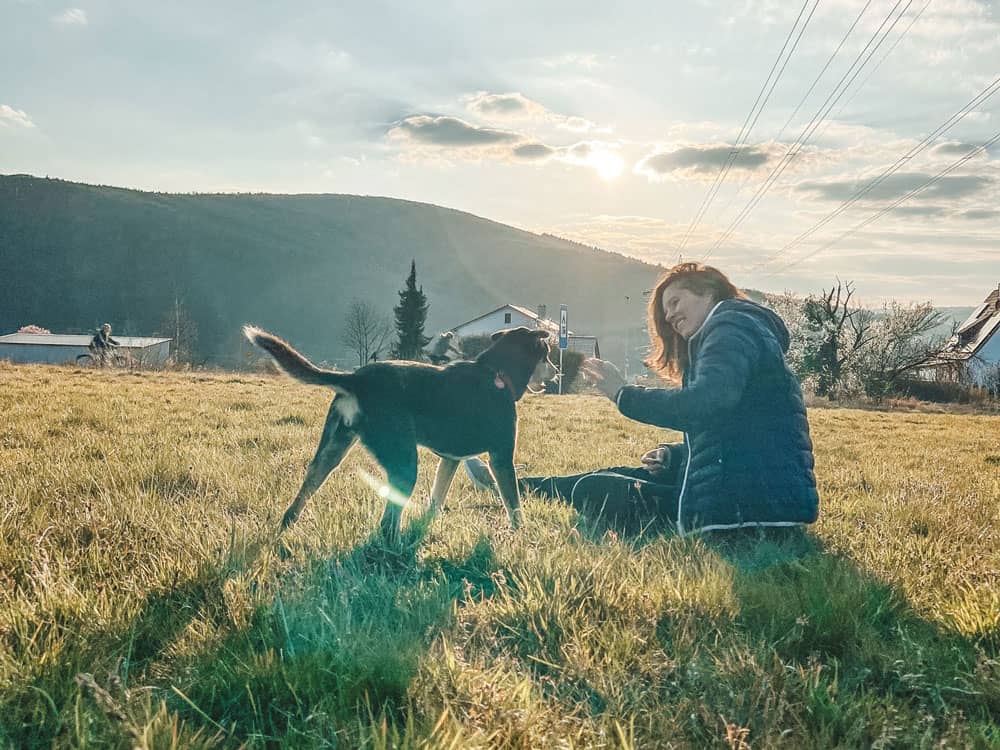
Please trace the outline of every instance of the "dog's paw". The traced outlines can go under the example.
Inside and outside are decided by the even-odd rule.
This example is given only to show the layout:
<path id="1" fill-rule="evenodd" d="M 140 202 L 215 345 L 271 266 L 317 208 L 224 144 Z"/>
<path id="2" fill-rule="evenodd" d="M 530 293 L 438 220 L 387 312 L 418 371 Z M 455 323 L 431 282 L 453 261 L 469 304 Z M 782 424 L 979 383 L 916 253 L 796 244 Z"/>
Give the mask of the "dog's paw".
<path id="1" fill-rule="evenodd" d="M 276 553 L 279 560 L 283 561 L 287 561 L 293 556 L 293 552 L 287 541 L 284 539 L 279 539 L 276 548 Z"/>

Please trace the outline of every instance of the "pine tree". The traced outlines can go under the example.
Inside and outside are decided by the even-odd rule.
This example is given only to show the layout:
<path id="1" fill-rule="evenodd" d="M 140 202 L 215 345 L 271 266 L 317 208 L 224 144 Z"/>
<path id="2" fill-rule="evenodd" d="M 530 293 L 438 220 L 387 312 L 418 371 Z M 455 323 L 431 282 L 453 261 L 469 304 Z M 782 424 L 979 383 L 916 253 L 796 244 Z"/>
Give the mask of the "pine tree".
<path id="1" fill-rule="evenodd" d="M 429 306 L 421 286 L 418 290 L 416 283 L 415 259 L 413 260 L 405 288 L 398 293 L 400 298 L 399 304 L 394 308 L 395 324 L 398 339 L 393 348 L 392 354 L 394 358 L 408 360 L 418 360 L 422 358 L 422 350 L 431 339 L 424 336 L 424 326 Z"/>

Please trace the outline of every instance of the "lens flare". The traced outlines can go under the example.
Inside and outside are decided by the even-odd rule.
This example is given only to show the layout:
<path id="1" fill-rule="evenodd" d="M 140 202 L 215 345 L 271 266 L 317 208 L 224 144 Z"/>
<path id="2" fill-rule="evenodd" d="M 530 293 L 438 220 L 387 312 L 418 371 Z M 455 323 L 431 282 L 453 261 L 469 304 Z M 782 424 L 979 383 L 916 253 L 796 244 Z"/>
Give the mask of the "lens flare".
<path id="1" fill-rule="evenodd" d="M 375 490 L 380 497 L 402 508 L 407 507 L 410 499 L 390 486 L 382 480 L 370 474 L 362 469 L 358 469 L 358 474 L 363 481 Z"/>

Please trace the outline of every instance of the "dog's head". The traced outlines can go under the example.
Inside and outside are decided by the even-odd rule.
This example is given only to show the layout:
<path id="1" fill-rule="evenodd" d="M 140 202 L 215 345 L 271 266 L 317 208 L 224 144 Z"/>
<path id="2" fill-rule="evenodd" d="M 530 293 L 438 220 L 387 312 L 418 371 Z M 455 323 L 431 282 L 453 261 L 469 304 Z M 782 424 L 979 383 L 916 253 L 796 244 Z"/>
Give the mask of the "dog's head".
<path id="1" fill-rule="evenodd" d="M 548 332 L 543 330 L 535 330 L 524 327 L 520 327 L 496 332 L 492 336 L 493 344 L 476 358 L 477 362 L 486 365 L 508 379 L 512 387 L 515 400 L 519 399 L 528 388 L 536 370 L 540 370 L 539 380 L 545 379 L 550 367 L 554 367 L 548 359 L 549 347 L 547 342 Z"/>

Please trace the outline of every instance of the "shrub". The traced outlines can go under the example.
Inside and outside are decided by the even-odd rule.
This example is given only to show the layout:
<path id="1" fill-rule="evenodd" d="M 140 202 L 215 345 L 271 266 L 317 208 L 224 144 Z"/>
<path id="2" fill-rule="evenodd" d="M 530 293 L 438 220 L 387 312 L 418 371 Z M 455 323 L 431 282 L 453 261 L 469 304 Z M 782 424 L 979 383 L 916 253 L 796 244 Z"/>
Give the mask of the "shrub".
<path id="1" fill-rule="evenodd" d="M 492 344 L 491 334 L 478 334 L 464 337 L 461 338 L 458 345 L 465 359 L 473 359 Z"/>
<path id="2" fill-rule="evenodd" d="M 939 403 L 951 403 L 984 405 L 989 402 L 991 398 L 989 390 L 985 388 L 948 381 L 930 381 L 911 378 L 900 380 L 897 387 L 899 395 L 909 396 L 924 401 Z"/>

